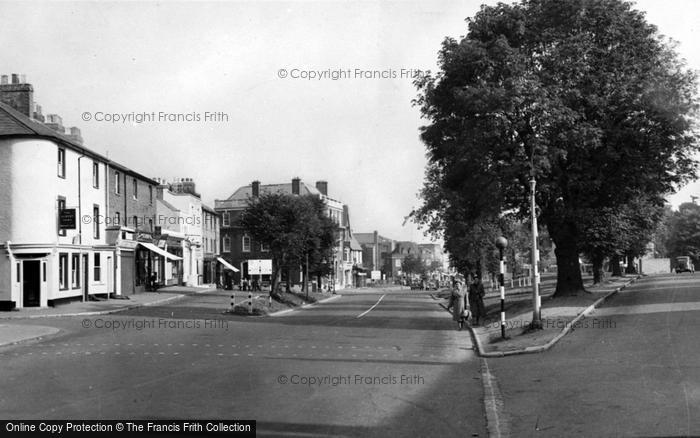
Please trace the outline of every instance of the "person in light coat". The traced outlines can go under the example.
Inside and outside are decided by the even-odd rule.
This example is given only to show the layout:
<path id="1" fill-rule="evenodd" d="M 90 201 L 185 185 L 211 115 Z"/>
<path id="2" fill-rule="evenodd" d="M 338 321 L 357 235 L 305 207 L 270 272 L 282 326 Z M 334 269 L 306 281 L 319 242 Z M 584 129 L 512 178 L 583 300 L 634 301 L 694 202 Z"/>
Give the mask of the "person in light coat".
<path id="1" fill-rule="evenodd" d="M 462 330 L 468 318 L 469 306 L 463 280 L 458 279 L 454 280 L 447 310 L 452 309 L 453 320 L 458 323 L 458 329 Z"/>

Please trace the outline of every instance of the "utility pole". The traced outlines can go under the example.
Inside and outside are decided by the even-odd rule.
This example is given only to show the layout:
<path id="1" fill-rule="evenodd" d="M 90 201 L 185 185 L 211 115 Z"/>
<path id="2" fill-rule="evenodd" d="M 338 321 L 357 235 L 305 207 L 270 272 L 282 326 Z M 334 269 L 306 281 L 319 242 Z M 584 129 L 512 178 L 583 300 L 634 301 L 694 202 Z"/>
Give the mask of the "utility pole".
<path id="1" fill-rule="evenodd" d="M 542 329 L 541 312 L 541 307 L 539 291 L 539 281 L 540 279 L 538 267 L 539 258 L 538 239 L 538 232 L 535 195 L 536 181 L 534 175 L 530 181 L 530 186 L 531 192 L 530 197 L 532 237 L 531 258 L 532 285 L 533 315 L 531 324 L 531 328 Z"/>

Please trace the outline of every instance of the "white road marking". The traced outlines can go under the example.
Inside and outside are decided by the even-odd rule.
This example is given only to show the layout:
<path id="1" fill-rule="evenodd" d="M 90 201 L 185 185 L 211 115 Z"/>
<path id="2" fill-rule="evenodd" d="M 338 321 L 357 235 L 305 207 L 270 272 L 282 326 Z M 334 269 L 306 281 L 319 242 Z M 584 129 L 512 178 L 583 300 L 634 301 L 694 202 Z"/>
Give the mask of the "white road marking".
<path id="1" fill-rule="evenodd" d="M 374 309 L 382 300 L 386 295 L 387 294 L 383 294 L 379 299 L 374 305 L 367 310 L 361 314 L 357 316 L 358 319 L 361 318 Z"/>

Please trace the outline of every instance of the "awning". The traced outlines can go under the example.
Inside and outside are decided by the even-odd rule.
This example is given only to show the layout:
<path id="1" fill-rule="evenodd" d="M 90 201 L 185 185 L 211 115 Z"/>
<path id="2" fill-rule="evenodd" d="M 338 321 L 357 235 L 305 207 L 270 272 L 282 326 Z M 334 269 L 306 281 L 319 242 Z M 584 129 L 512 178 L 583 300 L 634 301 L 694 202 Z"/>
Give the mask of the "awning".
<path id="1" fill-rule="evenodd" d="M 171 260 L 178 260 L 176 261 L 182 260 L 182 258 L 174 255 L 164 250 L 159 248 L 153 244 L 145 242 L 138 242 L 138 244 L 143 246 L 151 251 L 164 257 Z"/>
<path id="2" fill-rule="evenodd" d="M 227 261 L 220 257 L 218 257 L 217 260 L 226 268 L 235 272 L 240 272 L 239 269 L 236 268 L 229 263 Z"/>

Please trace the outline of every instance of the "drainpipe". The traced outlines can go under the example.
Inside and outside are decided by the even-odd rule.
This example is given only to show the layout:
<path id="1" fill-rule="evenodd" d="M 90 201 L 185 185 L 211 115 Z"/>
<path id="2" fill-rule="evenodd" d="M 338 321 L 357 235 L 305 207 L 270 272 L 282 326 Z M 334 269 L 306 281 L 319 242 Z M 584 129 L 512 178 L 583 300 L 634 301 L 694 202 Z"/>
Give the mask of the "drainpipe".
<path id="1" fill-rule="evenodd" d="M 83 252 L 82 245 L 83 247 L 82 236 L 82 216 L 81 181 L 81 159 L 85 157 L 84 151 L 78 159 L 78 214 L 76 219 L 79 225 L 79 265 L 82 266 L 83 256 Z M 83 266 L 83 268 L 78 275 L 83 277 L 82 279 L 78 279 L 82 284 L 86 274 L 84 270 L 87 269 L 87 266 Z M 86 302 L 85 292 L 87 289 L 87 284 L 83 284 L 82 287 L 86 289 L 81 290 L 82 302 Z"/>
<path id="2" fill-rule="evenodd" d="M 14 258 L 14 255 L 11 249 L 11 241 L 9 240 L 7 241 L 6 242 L 6 248 L 10 257 L 10 258 Z"/>

